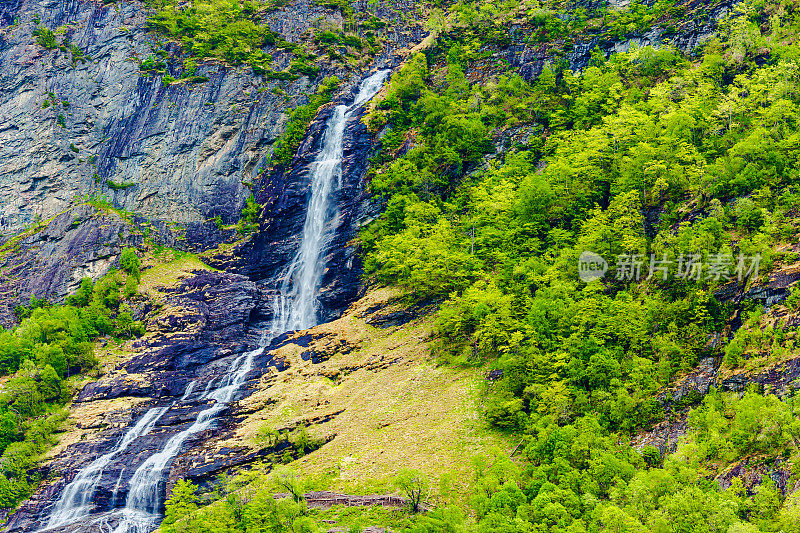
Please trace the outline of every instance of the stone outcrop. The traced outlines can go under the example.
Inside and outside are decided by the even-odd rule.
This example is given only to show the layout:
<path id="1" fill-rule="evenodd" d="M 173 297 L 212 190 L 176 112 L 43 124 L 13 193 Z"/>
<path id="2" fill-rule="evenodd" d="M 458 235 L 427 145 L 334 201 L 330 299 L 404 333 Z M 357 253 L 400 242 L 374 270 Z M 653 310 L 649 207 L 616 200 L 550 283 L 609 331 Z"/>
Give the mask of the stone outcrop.
<path id="1" fill-rule="evenodd" d="M 304 494 L 305 500 L 310 508 L 325 509 L 329 508 L 335 505 L 339 505 L 351 507 L 368 506 L 397 507 L 403 507 L 406 503 L 405 498 L 393 494 L 357 495 L 344 494 L 331 491 L 312 491 Z M 283 498 L 291 496 L 287 493 L 276 493 L 274 498 Z"/>
<path id="2" fill-rule="evenodd" d="M 51 219 L 38 224 L 7 241 L 0 249 L 0 323 L 7 328 L 15 323 L 14 307 L 19 304 L 27 304 L 32 296 L 54 302 L 62 301 L 65 296 L 74 292 L 84 277 L 96 280 L 108 273 L 110 269 L 119 267 L 119 255 L 125 247 L 141 247 L 146 241 L 167 246 L 202 251 L 223 241 L 235 238 L 235 232 L 218 230 L 213 224 L 198 224 L 179 230 L 168 224 L 152 221 L 116 210 L 84 203 L 62 212 Z"/>
<path id="3" fill-rule="evenodd" d="M 13 309 L 17 303 L 27 303 L 31 295 L 56 301 L 75 291 L 83 277 L 99 278 L 106 274 L 113 265 L 118 265 L 118 257 L 123 247 L 141 245 L 143 240 L 141 234 L 132 232 L 130 226 L 114 213 L 101 213 L 91 206 L 83 205 L 58 215 L 48 223 L 22 234 L 6 244 L 0 252 L 0 323 L 8 327 L 14 322 Z"/>

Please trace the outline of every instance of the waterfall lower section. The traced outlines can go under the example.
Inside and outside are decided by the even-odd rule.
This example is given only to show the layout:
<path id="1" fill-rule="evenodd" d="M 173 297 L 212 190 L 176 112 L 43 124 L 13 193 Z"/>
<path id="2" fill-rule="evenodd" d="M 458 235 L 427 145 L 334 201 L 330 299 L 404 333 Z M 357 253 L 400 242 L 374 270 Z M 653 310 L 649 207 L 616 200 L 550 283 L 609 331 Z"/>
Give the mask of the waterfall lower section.
<path id="1" fill-rule="evenodd" d="M 254 362 L 276 336 L 286 332 L 307 329 L 317 324 L 319 307 L 317 296 L 325 268 L 323 259 L 337 229 L 337 213 L 332 201 L 332 194 L 341 187 L 344 134 L 347 122 L 357 116 L 362 105 L 374 97 L 385 81 L 389 71 L 380 71 L 362 81 L 352 104 L 337 106 L 326 124 L 320 151 L 310 168 L 310 194 L 307 205 L 305 221 L 298 249 L 278 279 L 279 291 L 273 302 L 273 318 L 268 331 L 264 333 L 258 349 L 240 355 L 233 360 L 222 379 L 217 382 L 208 376 L 203 392 L 196 391 L 199 380 L 188 382 L 181 398 L 172 404 L 148 409 L 111 449 L 80 471 L 62 492 L 39 531 L 112 531 L 116 533 L 148 533 L 157 527 L 161 519 L 167 475 L 172 464 L 192 437 L 212 428 L 219 416 L 235 400 L 253 367 Z M 195 419 L 165 441 L 142 461 L 126 484 L 123 477 L 134 465 L 124 465 L 115 481 L 109 510 L 98 509 L 95 500 L 98 484 L 109 466 L 138 439 L 147 436 L 165 416 L 175 408 L 181 409 L 187 405 L 202 406 Z M 122 502 L 124 497 L 124 507 L 116 508 L 117 502 Z"/>
<path id="2" fill-rule="evenodd" d="M 262 347 L 240 356 L 234 361 L 227 375 L 217 387 L 209 393 L 204 393 L 200 400 L 214 400 L 211 406 L 200 412 L 194 422 L 187 428 L 169 439 L 162 450 L 152 455 L 137 468 L 129 483 L 130 487 L 120 521 L 114 533 L 146 533 L 152 531 L 157 525 L 159 520 L 165 482 L 165 471 L 172 460 L 177 456 L 185 442 L 193 435 L 210 428 L 216 418 L 231 402 L 252 368 L 254 358 L 264 351 Z M 191 382 L 183 397 L 190 397 L 194 382 Z"/>
<path id="3" fill-rule="evenodd" d="M 64 489 L 47 522 L 46 529 L 53 529 L 76 521 L 90 514 L 93 506 L 93 498 L 95 494 L 95 489 L 106 467 L 137 438 L 148 433 L 171 406 L 165 407 L 150 408 L 135 425 L 128 430 L 120 441 L 108 452 L 98 458 L 78 474 L 72 482 Z"/>

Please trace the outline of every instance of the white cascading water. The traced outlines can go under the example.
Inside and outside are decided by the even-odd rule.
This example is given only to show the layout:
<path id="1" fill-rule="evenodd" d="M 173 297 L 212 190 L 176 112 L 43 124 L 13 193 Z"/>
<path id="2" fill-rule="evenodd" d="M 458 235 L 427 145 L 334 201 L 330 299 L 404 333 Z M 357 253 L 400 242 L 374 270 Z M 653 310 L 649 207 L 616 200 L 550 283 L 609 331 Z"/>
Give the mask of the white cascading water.
<path id="1" fill-rule="evenodd" d="M 288 331 L 305 330 L 317 324 L 317 296 L 324 268 L 321 258 L 333 234 L 329 226 L 332 219 L 330 212 L 331 191 L 341 186 L 341 173 L 343 154 L 343 138 L 347 120 L 354 116 L 362 105 L 371 99 L 379 91 L 388 75 L 388 71 L 379 71 L 361 82 L 357 96 L 350 106 L 340 105 L 336 107 L 327 124 L 321 151 L 311 168 L 311 197 L 308 205 L 301 243 L 297 253 L 282 274 L 280 290 L 273 303 L 274 317 L 271 330 L 274 335 Z"/>
<path id="2" fill-rule="evenodd" d="M 94 460 L 91 464 L 79 472 L 70 484 L 65 487 L 50 515 L 46 525 L 46 529 L 55 528 L 70 523 L 89 514 L 93 507 L 92 500 L 98 483 L 105 469 L 117 455 L 124 451 L 135 439 L 148 433 L 171 406 L 153 408 L 147 411 L 135 425 L 131 427 L 110 451 Z"/>
<path id="3" fill-rule="evenodd" d="M 276 336 L 285 332 L 310 328 L 317 324 L 317 297 L 324 268 L 321 259 L 332 235 L 330 207 L 331 193 L 341 186 L 341 167 L 343 155 L 343 139 L 346 122 L 356 114 L 359 108 L 380 91 L 389 71 L 379 71 L 361 82 L 356 98 L 350 106 L 338 105 L 326 125 L 321 152 L 311 166 L 311 193 L 299 249 L 281 276 L 280 292 L 274 302 L 274 315 L 269 332 L 262 339 L 260 348 L 242 355 L 234 360 L 225 377 L 214 389 L 210 380 L 200 399 L 215 401 L 201 413 L 189 427 L 171 437 L 160 451 L 152 455 L 139 466 L 131 478 L 125 504 L 114 533 L 148 533 L 156 528 L 160 517 L 161 489 L 165 482 L 165 471 L 190 437 L 211 427 L 217 417 L 233 399 L 252 368 L 254 360 Z M 71 523 L 91 512 L 91 499 L 104 468 L 137 437 L 146 433 L 171 406 L 151 409 L 125 436 L 115 449 L 98 459 L 83 471 L 67 486 L 51 514 L 45 530 Z M 181 401 L 187 400 L 196 386 L 194 381 L 188 385 Z M 116 499 L 119 481 L 112 500 Z"/>
<path id="4" fill-rule="evenodd" d="M 232 364 L 227 375 L 213 391 L 202 394 L 201 399 L 215 400 L 212 405 L 199 413 L 194 422 L 186 429 L 171 437 L 160 451 L 152 455 L 140 465 L 134 473 L 129 483 L 129 490 L 120 521 L 114 533 L 149 533 L 157 526 L 160 515 L 160 489 L 165 481 L 164 473 L 169 464 L 177 455 L 188 438 L 195 434 L 210 428 L 219 413 L 225 409 L 241 386 L 252 367 L 253 359 L 263 351 L 262 347 L 237 357 Z M 183 397 L 188 397 L 191 392 L 191 383 Z"/>

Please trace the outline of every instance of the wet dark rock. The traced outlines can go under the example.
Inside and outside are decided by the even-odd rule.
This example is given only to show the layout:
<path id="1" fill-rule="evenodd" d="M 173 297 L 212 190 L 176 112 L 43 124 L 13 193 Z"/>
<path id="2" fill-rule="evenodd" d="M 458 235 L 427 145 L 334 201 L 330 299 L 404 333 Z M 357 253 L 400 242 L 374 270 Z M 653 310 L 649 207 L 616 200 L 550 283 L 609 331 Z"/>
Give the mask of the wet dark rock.
<path id="1" fill-rule="evenodd" d="M 502 369 L 497 369 L 489 371 L 485 375 L 485 379 L 488 381 L 494 381 L 498 380 L 502 378 L 504 374 L 504 370 Z"/>
<path id="2" fill-rule="evenodd" d="M 40 471 L 45 481 L 37 493 L 12 516 L 8 525 L 8 531 L 32 531 L 58 498 L 65 484 L 70 482 L 79 470 L 110 449 L 135 422 L 151 407 L 172 405 L 149 434 L 141 437 L 115 459 L 103 473 L 94 500 L 98 511 L 108 510 L 123 504 L 128 481 L 138 466 L 173 435 L 186 428 L 212 401 L 200 399 L 205 386 L 224 377 L 232 361 L 251 346 L 242 343 L 255 300 L 256 285 L 243 276 L 220 272 L 200 272 L 167 292 L 160 316 L 146 317 L 148 332 L 139 349 L 122 371 L 115 371 L 84 387 L 76 397 L 76 407 L 114 398 L 147 398 L 132 408 L 104 414 L 100 432 L 91 438 L 72 445 Z M 235 403 L 222 412 L 214 428 L 192 436 L 186 444 L 186 452 L 235 428 Z M 185 331 L 172 332 L 167 319 L 171 313 L 186 313 L 190 318 Z M 271 366 L 279 366 L 265 352 L 256 364 L 251 379 L 255 379 Z M 181 402 L 176 404 L 192 380 L 198 381 L 194 392 Z M 111 500 L 118 480 L 122 480 L 116 500 Z M 253 388 L 243 387 L 240 392 L 241 398 Z M 228 461 L 217 457 L 214 461 Z"/>
<path id="3" fill-rule="evenodd" d="M 714 358 L 709 357 L 700 361 L 696 367 L 685 375 L 676 380 L 676 383 L 668 390 L 664 391 L 658 395 L 658 400 L 667 408 L 677 407 L 681 408 L 687 405 L 695 403 L 702 399 L 709 391 L 713 387 L 717 385 L 718 364 Z"/>
<path id="4" fill-rule="evenodd" d="M 410 305 L 399 302 L 389 302 L 370 307 L 363 312 L 365 322 L 375 327 L 386 328 L 405 325 L 420 316 L 425 316 L 434 313 L 438 308 L 442 300 L 427 300 Z M 394 305 L 397 303 L 401 305 Z"/>
<path id="5" fill-rule="evenodd" d="M 213 483 L 218 476 L 223 473 L 238 470 L 264 459 L 276 450 L 265 449 L 254 451 L 248 448 L 222 448 L 215 454 L 205 454 L 199 462 L 196 456 L 189 455 L 179 458 L 174 465 L 171 481 L 173 483 L 182 478 L 189 478 L 202 487 L 207 483 Z M 286 443 L 281 443 L 284 449 L 290 446 Z"/>
<path id="6" fill-rule="evenodd" d="M 800 358 L 794 358 L 773 366 L 763 371 L 750 374 L 741 374 L 735 375 L 721 381 L 719 388 L 724 391 L 741 392 L 753 385 L 765 393 L 774 394 L 780 398 L 785 398 L 793 394 L 800 386 Z"/>
<path id="7" fill-rule="evenodd" d="M 648 431 L 642 432 L 634 436 L 631 440 L 631 445 L 639 451 L 648 446 L 657 448 L 661 456 L 675 452 L 680 439 L 687 433 L 689 429 L 687 419 L 690 408 L 687 407 L 678 412 L 671 412 L 668 418 L 656 424 Z"/>
<path id="8" fill-rule="evenodd" d="M 125 367 L 126 372 L 109 376 L 88 385 L 78 394 L 77 402 L 124 396 L 150 396 L 161 390 L 169 391 L 167 395 L 176 395 L 174 378 L 169 371 L 194 371 L 221 357 L 231 357 L 249 348 L 240 342 L 244 337 L 255 301 L 256 284 L 239 275 L 214 272 L 202 272 L 182 282 L 176 289 L 165 291 L 167 295 L 164 305 L 168 310 L 166 314 L 157 316 L 147 322 L 148 335 L 140 341 L 138 354 Z M 147 372 L 149 380 L 142 382 L 129 376 Z M 180 384 L 192 381 L 182 373 Z"/>

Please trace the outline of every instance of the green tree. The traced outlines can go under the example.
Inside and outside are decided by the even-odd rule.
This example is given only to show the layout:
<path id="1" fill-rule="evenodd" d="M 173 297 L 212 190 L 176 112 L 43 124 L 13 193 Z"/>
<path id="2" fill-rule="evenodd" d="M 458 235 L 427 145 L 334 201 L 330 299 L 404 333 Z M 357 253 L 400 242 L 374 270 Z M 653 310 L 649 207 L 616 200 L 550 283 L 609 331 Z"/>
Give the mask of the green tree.
<path id="1" fill-rule="evenodd" d="M 169 526 L 174 525 L 177 521 L 190 515 L 198 509 L 199 498 L 197 494 L 197 486 L 193 483 L 185 479 L 179 479 L 172 489 L 170 496 L 165 503 L 165 510 L 164 525 Z"/>
<path id="2" fill-rule="evenodd" d="M 140 270 L 141 266 L 141 262 L 134 248 L 124 248 L 120 256 L 120 265 L 123 270 L 135 278 L 137 282 L 140 280 L 141 274 Z"/>
<path id="3" fill-rule="evenodd" d="M 404 495 L 408 509 L 413 513 L 417 513 L 423 510 L 426 506 L 427 500 L 430 495 L 430 485 L 426 476 L 417 470 L 409 469 L 402 469 L 396 476 L 394 482 L 396 488 Z"/>

